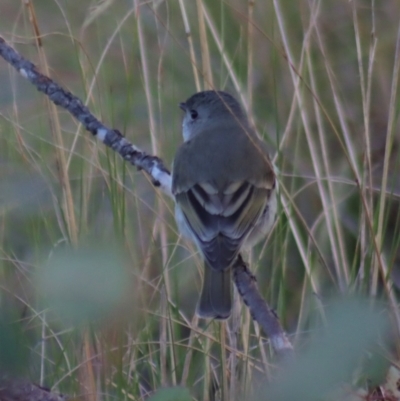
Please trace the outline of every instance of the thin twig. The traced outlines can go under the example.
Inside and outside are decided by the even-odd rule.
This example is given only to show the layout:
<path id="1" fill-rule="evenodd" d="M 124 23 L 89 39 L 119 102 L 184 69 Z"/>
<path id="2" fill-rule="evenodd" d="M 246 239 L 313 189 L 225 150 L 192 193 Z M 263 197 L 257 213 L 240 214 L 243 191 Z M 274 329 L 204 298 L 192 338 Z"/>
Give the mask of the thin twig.
<path id="1" fill-rule="evenodd" d="M 276 314 L 267 304 L 259 292 L 257 283 L 255 278 L 250 271 L 240 255 L 239 255 L 233 268 L 235 285 L 245 304 L 249 307 L 252 317 L 262 328 L 267 335 L 274 350 L 280 355 L 291 354 L 293 350 L 293 348 L 282 327 Z"/>

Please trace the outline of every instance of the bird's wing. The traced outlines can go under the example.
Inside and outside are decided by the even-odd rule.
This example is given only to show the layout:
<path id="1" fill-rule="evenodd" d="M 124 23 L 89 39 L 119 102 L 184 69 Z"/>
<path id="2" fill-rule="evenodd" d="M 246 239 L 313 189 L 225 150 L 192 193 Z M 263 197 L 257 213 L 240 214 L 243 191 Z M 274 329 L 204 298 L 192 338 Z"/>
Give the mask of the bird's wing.
<path id="1" fill-rule="evenodd" d="M 233 121 L 209 129 L 181 145 L 175 157 L 173 170 L 172 191 L 187 223 L 194 235 L 198 246 L 211 267 L 220 270 L 231 266 L 243 243 L 266 208 L 270 194 L 275 184 L 275 175 L 269 160 L 265 144 L 251 131 L 244 130 Z"/>
<path id="2" fill-rule="evenodd" d="M 190 227 L 205 258 L 212 268 L 220 270 L 230 267 L 239 252 L 242 244 L 257 222 L 267 205 L 270 192 L 269 188 L 256 186 L 246 181 L 230 183 L 223 191 L 218 191 L 216 187 L 209 183 L 203 183 L 197 184 L 187 190 L 175 194 L 177 202 L 180 206 L 187 223 Z"/>

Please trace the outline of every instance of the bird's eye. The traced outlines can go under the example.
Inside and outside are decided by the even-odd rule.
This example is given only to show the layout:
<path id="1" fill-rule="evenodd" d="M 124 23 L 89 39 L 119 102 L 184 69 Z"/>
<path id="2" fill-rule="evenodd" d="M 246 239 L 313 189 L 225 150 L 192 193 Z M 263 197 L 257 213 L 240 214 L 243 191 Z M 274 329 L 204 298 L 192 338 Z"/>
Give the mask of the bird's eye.
<path id="1" fill-rule="evenodd" d="M 197 118 L 198 116 L 198 112 L 195 110 L 190 110 L 190 115 L 193 120 Z"/>

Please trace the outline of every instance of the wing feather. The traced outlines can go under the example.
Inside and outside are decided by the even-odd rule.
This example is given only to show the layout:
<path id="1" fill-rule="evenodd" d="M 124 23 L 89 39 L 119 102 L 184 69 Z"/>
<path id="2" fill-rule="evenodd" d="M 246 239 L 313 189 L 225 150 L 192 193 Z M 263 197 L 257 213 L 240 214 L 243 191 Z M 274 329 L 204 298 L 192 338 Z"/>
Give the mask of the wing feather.
<path id="1" fill-rule="evenodd" d="M 199 247 L 210 266 L 218 270 L 222 270 L 232 265 L 242 245 L 247 237 L 251 232 L 267 205 L 270 191 L 265 188 L 259 188 L 245 181 L 240 184 L 230 185 L 229 190 L 221 193 L 215 193 L 213 187 L 197 184 L 188 190 L 176 194 L 176 199 L 182 210 L 185 219 L 196 239 Z M 230 190 L 235 187 L 235 191 Z"/>

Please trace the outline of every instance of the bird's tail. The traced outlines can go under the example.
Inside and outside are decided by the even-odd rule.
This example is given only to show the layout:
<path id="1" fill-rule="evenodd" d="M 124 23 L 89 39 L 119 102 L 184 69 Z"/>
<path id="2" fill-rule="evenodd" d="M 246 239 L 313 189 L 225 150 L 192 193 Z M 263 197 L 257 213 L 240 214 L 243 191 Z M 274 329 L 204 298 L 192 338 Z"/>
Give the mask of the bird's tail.
<path id="1" fill-rule="evenodd" d="M 220 271 L 212 268 L 206 263 L 205 264 L 204 277 L 202 290 L 199 302 L 197 308 L 197 314 L 202 318 L 225 319 L 229 318 L 232 308 L 232 292 L 231 267 Z"/>

